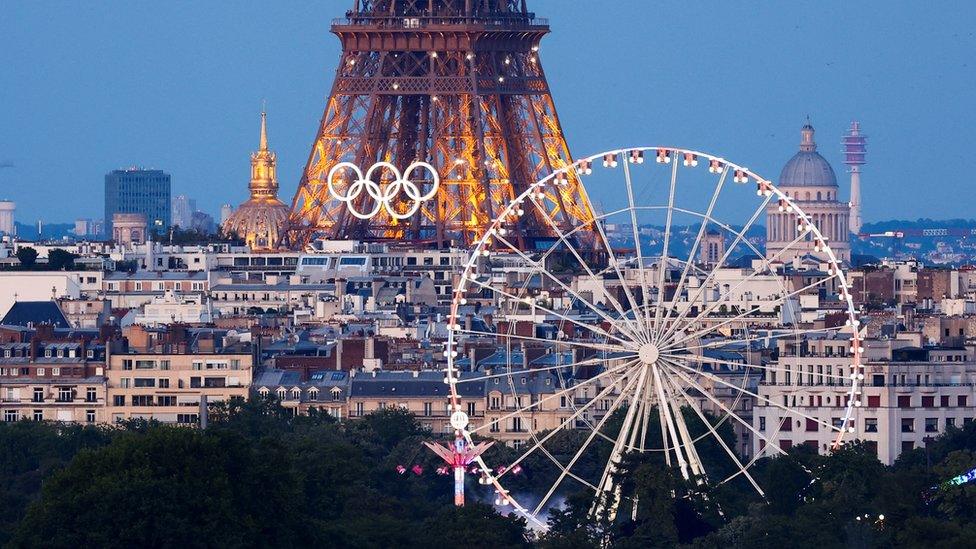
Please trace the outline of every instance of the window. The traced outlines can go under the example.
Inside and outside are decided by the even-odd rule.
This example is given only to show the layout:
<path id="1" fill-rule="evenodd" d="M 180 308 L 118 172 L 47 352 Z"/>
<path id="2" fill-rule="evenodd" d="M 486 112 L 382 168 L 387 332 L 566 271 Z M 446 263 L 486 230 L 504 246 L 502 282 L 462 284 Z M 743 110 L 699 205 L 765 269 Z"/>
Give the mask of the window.
<path id="1" fill-rule="evenodd" d="M 86 397 L 85 402 L 97 402 L 97 389 L 93 387 L 88 387 L 86 390 Z"/>
<path id="2" fill-rule="evenodd" d="M 432 403 L 428 402 L 424 402 L 423 405 L 423 415 L 426 416 L 431 416 L 432 414 Z"/>
<path id="3" fill-rule="evenodd" d="M 38 409 L 34 409 L 33 412 L 32 419 L 35 421 L 43 421 L 44 417 L 43 410 Z"/>
<path id="4" fill-rule="evenodd" d="M 12 422 L 18 420 L 18 415 L 16 410 L 4 410 L 4 414 L 3 418 L 5 422 Z"/>
<path id="5" fill-rule="evenodd" d="M 874 433 L 878 432 L 878 418 L 865 418 L 864 429 L 866 433 Z"/>
<path id="6" fill-rule="evenodd" d="M 177 414 L 177 424 L 196 424 L 199 418 L 198 414 Z"/>
<path id="7" fill-rule="evenodd" d="M 958 398 L 957 402 L 959 407 L 966 407 L 967 405 L 967 395 L 959 395 Z"/>
<path id="8" fill-rule="evenodd" d="M 54 367 L 51 371 L 52 376 L 60 376 L 60 368 Z"/>
<path id="9" fill-rule="evenodd" d="M 933 433 L 938 432 L 938 418 L 925 418 L 925 432 L 929 433 Z"/>
<path id="10" fill-rule="evenodd" d="M 942 395 L 944 396 L 940 396 L 940 406 L 943 407 L 949 407 L 950 405 L 950 397 L 947 395 Z"/>
<path id="11" fill-rule="evenodd" d="M 945 424 L 947 429 L 955 426 L 955 418 L 951 417 L 947 417 L 945 420 Z"/>
<path id="12" fill-rule="evenodd" d="M 922 407 L 925 408 L 933 408 L 934 406 L 934 396 L 922 396 Z"/>
<path id="13" fill-rule="evenodd" d="M 897 397 L 897 403 L 899 408 L 911 408 L 911 395 L 901 395 Z"/>
<path id="14" fill-rule="evenodd" d="M 125 396 L 123 395 L 115 395 L 113 398 L 113 405 L 116 406 L 124 406 L 125 404 Z"/>
<path id="15" fill-rule="evenodd" d="M 901 432 L 906 433 L 911 433 L 915 432 L 914 425 L 914 418 L 901 418 Z"/>
<path id="16" fill-rule="evenodd" d="M 125 359 L 121 362 L 123 362 L 122 367 L 123 370 L 132 370 L 133 368 L 133 361 L 130 359 Z"/>
<path id="17" fill-rule="evenodd" d="M 153 399 L 152 395 L 132 395 L 132 406 L 153 406 Z"/>
<path id="18" fill-rule="evenodd" d="M 39 366 L 36 370 L 36 375 L 40 377 L 41 377 L 45 376 L 46 372 L 45 368 Z"/>
<path id="19" fill-rule="evenodd" d="M 71 388 L 59 388 L 57 402 L 72 402 L 74 399 L 74 390 Z"/>
<path id="20" fill-rule="evenodd" d="M 467 413 L 469 417 L 475 416 L 476 412 L 476 403 L 474 402 L 468 402 L 467 405 Z"/>
<path id="21" fill-rule="evenodd" d="M 314 388 L 313 388 L 308 391 L 308 400 L 311 401 L 317 401 L 318 399 L 318 390 Z"/>
<path id="22" fill-rule="evenodd" d="M 766 418 L 764 417 L 759 417 L 759 431 L 765 431 L 766 427 Z"/>
<path id="23" fill-rule="evenodd" d="M 912 451 L 914 448 L 914 442 L 912 441 L 903 441 L 901 444 L 901 451 L 904 452 Z"/>
<path id="24" fill-rule="evenodd" d="M 95 410 L 91 409 L 87 409 L 89 410 L 86 410 L 86 422 L 89 423 L 93 423 L 96 421 L 96 417 Z"/>
<path id="25" fill-rule="evenodd" d="M 135 369 L 156 369 L 156 360 L 135 360 Z"/>
<path id="26" fill-rule="evenodd" d="M 358 416 L 363 416 L 364 414 L 364 404 L 361 402 L 357 402 L 355 406 L 356 414 Z"/>
<path id="27" fill-rule="evenodd" d="M 126 388 L 130 388 L 131 384 L 131 378 L 121 378 L 120 381 L 120 387 L 125 389 Z"/>
<path id="28" fill-rule="evenodd" d="M 41 388 L 34 388 L 32 402 L 44 402 L 44 390 Z"/>
<path id="29" fill-rule="evenodd" d="M 501 430 L 499 428 L 498 421 L 497 420 L 493 420 L 490 425 L 490 432 L 497 433 Z"/>
<path id="30" fill-rule="evenodd" d="M 819 429 L 819 424 L 815 419 L 806 418 L 805 430 L 808 432 L 817 432 Z"/>
<path id="31" fill-rule="evenodd" d="M 225 378 L 221 377 L 209 377 L 204 379 L 204 388 L 221 388 L 226 386 L 226 382 Z M 297 399 L 300 397 L 300 390 L 296 389 L 292 391 L 292 398 Z"/>
<path id="32" fill-rule="evenodd" d="M 171 395 L 157 396 L 157 406 L 176 406 L 177 404 L 176 397 Z"/>
<path id="33" fill-rule="evenodd" d="M 134 378 L 134 387 L 139 388 L 146 388 L 155 387 L 155 378 Z"/>
<path id="34" fill-rule="evenodd" d="M 159 363 L 159 369 L 162 370 L 169 370 L 170 368 L 170 360 L 160 360 Z"/>
<path id="35" fill-rule="evenodd" d="M 870 408 L 876 408 L 880 407 L 880 395 L 869 395 L 867 399 L 867 406 Z"/>
<path id="36" fill-rule="evenodd" d="M 781 424 L 780 430 L 783 431 L 792 431 L 792 420 L 789 418 L 784 418 Z"/>
<path id="37" fill-rule="evenodd" d="M 170 386 L 170 380 L 167 378 L 159 378 L 158 381 L 158 387 L 161 388 L 169 388 Z"/>
<path id="38" fill-rule="evenodd" d="M 201 378 L 199 377 L 191 377 L 190 380 L 190 387 L 193 388 L 200 388 L 201 386 Z M 278 398 L 283 398 L 283 394 L 278 396 L 280 397 Z M 283 388 L 281 391 L 283 392 Z"/>

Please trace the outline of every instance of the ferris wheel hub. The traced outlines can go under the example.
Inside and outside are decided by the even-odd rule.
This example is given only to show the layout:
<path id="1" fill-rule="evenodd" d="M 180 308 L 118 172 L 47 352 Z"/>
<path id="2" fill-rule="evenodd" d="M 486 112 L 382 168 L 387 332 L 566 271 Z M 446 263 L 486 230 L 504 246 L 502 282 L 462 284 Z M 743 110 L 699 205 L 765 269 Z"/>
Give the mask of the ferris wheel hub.
<path id="1" fill-rule="evenodd" d="M 651 343 L 647 343 L 638 348 L 638 356 L 642 363 L 646 365 L 651 365 L 656 363 L 659 357 L 660 352 L 657 346 Z"/>

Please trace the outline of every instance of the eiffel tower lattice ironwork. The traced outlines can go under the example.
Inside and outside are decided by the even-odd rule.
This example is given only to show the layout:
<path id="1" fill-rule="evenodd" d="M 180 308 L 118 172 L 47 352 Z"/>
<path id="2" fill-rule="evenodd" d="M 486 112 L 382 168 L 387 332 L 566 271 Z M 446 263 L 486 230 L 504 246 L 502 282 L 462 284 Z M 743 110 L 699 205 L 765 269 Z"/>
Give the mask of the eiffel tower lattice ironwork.
<path id="1" fill-rule="evenodd" d="M 333 86 L 292 207 L 288 239 L 293 247 L 306 246 L 313 238 L 408 241 L 469 246 L 480 237 L 503 206 L 541 178 L 572 162 L 538 53 L 540 40 L 549 32 L 548 22 L 527 11 L 525 0 L 356 0 L 353 9 L 332 23 L 331 31 L 339 37 L 343 50 Z M 381 160 L 402 171 L 415 161 L 426 161 L 437 169 L 440 181 L 435 195 L 406 219 L 399 219 L 386 208 L 375 208 L 377 198 L 361 186 L 353 201 L 336 201 L 336 189 L 349 192 L 353 174 L 338 170 L 331 192 L 327 175 L 339 162 L 350 162 L 364 171 Z M 575 171 L 559 186 L 545 186 L 550 216 L 526 215 L 512 233 L 522 247 L 532 248 L 594 218 Z M 419 169 L 404 176 L 417 183 L 422 196 L 432 189 L 434 177 Z M 403 192 L 389 204 L 395 212 L 411 211 L 412 201 Z M 373 178 L 380 187 L 390 184 L 391 172 L 382 170 Z M 360 212 L 377 212 L 365 220 L 349 211 L 354 207 Z"/>

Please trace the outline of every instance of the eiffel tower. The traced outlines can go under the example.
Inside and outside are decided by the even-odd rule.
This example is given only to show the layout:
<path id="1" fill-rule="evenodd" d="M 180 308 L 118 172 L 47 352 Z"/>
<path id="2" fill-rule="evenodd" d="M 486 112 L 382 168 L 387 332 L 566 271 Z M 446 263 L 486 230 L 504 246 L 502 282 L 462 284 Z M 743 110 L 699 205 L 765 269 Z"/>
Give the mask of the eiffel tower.
<path id="1" fill-rule="evenodd" d="M 526 0 L 356 0 L 353 9 L 332 22 L 331 31 L 340 39 L 343 50 L 332 89 L 297 192 L 293 200 L 288 239 L 293 247 L 302 248 L 315 238 L 406 241 L 439 246 L 470 245 L 482 236 L 506 203 L 541 178 L 572 162 L 538 53 L 541 39 L 549 32 L 548 22 L 527 10 Z M 408 196 L 393 199 L 392 208 L 381 208 L 375 197 L 361 189 L 351 201 L 336 201 L 336 189 L 351 190 L 346 171 L 338 172 L 331 192 L 327 180 L 331 169 L 341 162 L 349 162 L 364 171 L 381 160 L 402 171 L 415 161 L 424 161 L 436 168 L 440 181 L 435 194 L 406 219 L 390 213 L 413 210 Z M 549 216 L 525 215 L 517 228 L 518 245 L 530 249 L 552 241 L 555 235 L 592 219 L 591 209 L 574 170 L 564 184 L 549 190 Z M 419 169 L 403 176 L 417 184 L 421 195 L 434 191 L 434 176 Z M 373 177 L 381 188 L 392 180 L 388 169 Z M 366 219 L 350 210 L 376 213 Z"/>

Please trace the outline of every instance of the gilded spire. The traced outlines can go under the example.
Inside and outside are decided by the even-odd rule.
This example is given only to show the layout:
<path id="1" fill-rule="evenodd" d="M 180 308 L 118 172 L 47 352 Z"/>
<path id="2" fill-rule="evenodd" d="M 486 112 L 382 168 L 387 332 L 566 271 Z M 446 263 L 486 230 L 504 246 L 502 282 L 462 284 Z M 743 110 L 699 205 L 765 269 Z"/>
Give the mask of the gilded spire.
<path id="1" fill-rule="evenodd" d="M 259 151 L 268 151 L 268 144 L 266 122 L 266 112 L 263 107 L 261 115 L 261 125 L 260 138 Z"/>

